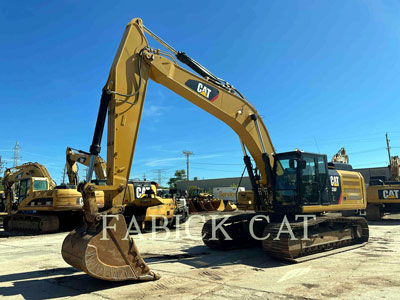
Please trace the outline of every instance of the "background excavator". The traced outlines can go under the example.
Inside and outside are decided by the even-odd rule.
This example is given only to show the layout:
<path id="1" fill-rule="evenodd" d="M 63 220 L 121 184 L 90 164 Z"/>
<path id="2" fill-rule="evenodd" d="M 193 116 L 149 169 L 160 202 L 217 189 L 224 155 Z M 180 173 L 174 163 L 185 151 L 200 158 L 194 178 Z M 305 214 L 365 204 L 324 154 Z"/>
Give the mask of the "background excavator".
<path id="1" fill-rule="evenodd" d="M 66 150 L 66 169 L 70 185 L 78 185 L 79 183 L 78 169 L 77 162 L 85 166 L 89 166 L 90 158 L 90 154 L 81 150 L 78 150 L 67 147 Z M 101 180 L 105 180 L 107 175 L 106 172 L 106 164 L 104 160 L 99 156 L 95 159 L 94 167 L 96 179 Z"/>
<path id="2" fill-rule="evenodd" d="M 367 198 L 366 216 L 369 221 L 377 221 L 381 219 L 385 213 L 400 213 L 400 161 L 398 156 L 390 156 L 389 153 L 390 160 L 389 169 L 390 171 L 388 180 L 386 180 L 371 178 L 366 188 Z M 345 148 L 341 148 L 332 158 L 331 162 L 336 162 L 344 164 L 342 167 L 348 166 L 347 167 L 350 171 L 352 168 L 349 164 L 349 158 L 346 152 Z"/>
<path id="3" fill-rule="evenodd" d="M 158 184 L 153 181 L 128 180 L 127 190 L 123 204 L 125 217 L 129 222 L 133 215 L 142 229 L 148 229 L 152 227 L 153 219 L 159 227 L 164 221 L 170 226 L 175 225 L 177 216 L 179 216 L 180 222 L 184 222 L 188 218 L 189 212 L 186 202 L 178 201 L 174 199 L 161 197 L 157 196 L 157 190 Z M 77 162 L 89 167 L 90 161 L 90 154 L 84 151 L 73 149 L 67 146 L 66 153 L 66 167 L 69 180 L 69 183 L 77 185 L 79 182 Z M 91 182 L 97 185 L 107 185 L 107 164 L 100 156 L 96 156 L 94 164 L 94 171 L 96 178 Z M 104 197 L 103 191 L 95 191 L 95 193 L 99 193 Z"/>
<path id="4" fill-rule="evenodd" d="M 189 187 L 188 192 L 186 199 L 187 199 L 190 213 L 202 212 L 207 211 L 233 211 L 237 209 L 233 203 L 227 203 L 227 206 L 225 206 L 224 200 L 216 198 L 211 194 L 200 188 L 195 186 L 191 186 L 193 187 Z"/>
<path id="5" fill-rule="evenodd" d="M 381 219 L 385 213 L 400 213 L 400 165 L 398 156 L 390 156 L 390 162 L 389 166 L 390 172 L 390 176 L 387 180 L 375 179 L 371 179 L 367 188 L 367 201 L 368 203 L 366 211 L 368 220 L 372 220 L 376 221 Z"/>
<path id="6" fill-rule="evenodd" d="M 6 201 L 6 205 L 8 214 L 3 221 L 3 226 L 6 231 L 38 232 L 42 233 L 51 232 L 55 232 L 61 229 L 71 230 L 73 228 L 82 223 L 82 207 L 83 203 L 82 196 L 75 188 L 70 188 L 66 186 L 57 186 L 45 166 L 38 163 L 29 162 L 13 168 L 6 169 L 3 179 L 3 183 Z M 98 199 L 98 203 L 102 203 L 103 199 Z"/>
<path id="7" fill-rule="evenodd" d="M 91 159 L 85 185 L 81 188 L 84 201 L 85 225 L 71 232 L 63 242 L 62 255 L 66 262 L 94 277 L 107 280 L 155 280 L 161 277 L 152 272 L 141 256 L 133 240 L 128 238 L 123 204 L 127 191 L 129 175 L 142 113 L 148 80 L 152 79 L 221 120 L 233 129 L 240 139 L 247 169 L 253 190 L 240 193 L 238 201 L 252 201 L 256 214 L 245 214 L 230 217 L 222 224 L 233 240 L 224 240 L 220 227 L 216 232 L 216 242 L 211 237 L 212 222 L 206 222 L 203 228 L 203 240 L 209 247 L 224 248 L 247 246 L 251 221 L 255 215 L 269 216 L 271 222 L 267 224 L 265 218 L 255 218 L 256 228 L 265 234 L 278 232 L 282 217 L 286 215 L 296 236 L 303 235 L 303 221 L 296 220 L 295 214 L 316 214 L 315 218 L 309 221 L 310 240 L 291 240 L 288 235 L 282 234 L 279 242 L 268 238 L 262 242 L 265 251 L 275 257 L 292 260 L 340 247 L 364 243 L 369 239 L 368 226 L 364 218 L 321 215 L 327 211 L 355 211 L 365 209 L 366 205 L 364 179 L 358 172 L 328 168 L 326 155 L 295 151 L 283 153 L 276 153 L 264 123 L 255 108 L 230 84 L 216 76 L 184 53 L 177 51 L 145 27 L 140 19 L 136 18 L 127 25 L 102 94 L 93 139 L 90 148 Z M 108 119 L 107 158 L 107 185 L 102 186 L 91 183 L 95 159 L 100 154 L 102 135 L 107 115 Z M 165 46 L 171 52 L 166 52 L 148 46 L 145 32 Z M 93 192 L 97 190 L 103 190 L 105 197 L 104 209 L 98 210 Z M 196 72 L 199 76 L 179 66 L 175 57 Z M 106 220 L 108 230 L 102 231 L 102 224 Z M 256 164 L 254 169 L 248 151 Z M 220 225 L 224 220 L 215 220 Z M 103 233 L 107 233 L 108 238 L 103 238 Z"/>
<path id="8" fill-rule="evenodd" d="M 350 164 L 349 163 L 349 158 L 345 149 L 346 148 L 342 148 L 332 157 L 331 162 L 336 163 Z"/>
<path id="9" fill-rule="evenodd" d="M 5 213 L 6 211 L 6 207 L 5 194 L 3 190 L 0 190 L 0 214 Z"/>

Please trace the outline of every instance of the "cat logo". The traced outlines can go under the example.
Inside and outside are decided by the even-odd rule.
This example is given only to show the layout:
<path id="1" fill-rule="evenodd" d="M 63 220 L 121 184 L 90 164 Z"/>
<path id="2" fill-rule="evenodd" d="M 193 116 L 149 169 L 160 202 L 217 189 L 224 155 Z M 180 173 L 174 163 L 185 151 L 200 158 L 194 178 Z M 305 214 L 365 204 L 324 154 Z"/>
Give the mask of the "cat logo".
<path id="1" fill-rule="evenodd" d="M 185 85 L 194 91 L 201 95 L 207 99 L 212 102 L 214 101 L 218 98 L 219 94 L 219 90 L 203 82 L 202 82 L 195 80 L 190 79 L 185 82 Z"/>
<path id="2" fill-rule="evenodd" d="M 208 99 L 209 99 L 210 93 L 211 93 L 211 89 L 210 89 L 205 86 L 200 82 L 198 83 L 197 92 L 199 93 Z"/>
<path id="3" fill-rule="evenodd" d="M 136 188 L 136 198 L 141 198 L 145 195 L 146 191 L 151 189 L 151 187 L 147 186 L 139 186 L 137 187 Z"/>
<path id="4" fill-rule="evenodd" d="M 399 199 L 399 190 L 384 190 L 382 192 L 384 200 L 385 199 Z"/>
<path id="5" fill-rule="evenodd" d="M 338 187 L 339 185 L 339 176 L 330 176 L 331 186 L 334 187 Z"/>

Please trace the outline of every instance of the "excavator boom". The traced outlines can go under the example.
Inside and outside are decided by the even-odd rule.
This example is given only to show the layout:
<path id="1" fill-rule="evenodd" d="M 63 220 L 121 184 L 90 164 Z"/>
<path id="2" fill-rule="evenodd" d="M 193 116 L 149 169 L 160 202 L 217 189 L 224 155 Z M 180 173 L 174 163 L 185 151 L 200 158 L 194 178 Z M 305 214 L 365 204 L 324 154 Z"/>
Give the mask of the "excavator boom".
<path id="1" fill-rule="evenodd" d="M 102 218 L 108 214 L 118 215 L 119 220 L 113 219 L 108 221 L 108 226 L 116 225 L 119 230 L 124 229 L 123 237 L 127 231 L 123 215 L 123 205 L 144 103 L 146 89 L 149 78 L 163 85 L 223 121 L 239 135 L 247 162 L 248 169 L 253 175 L 253 168 L 246 152 L 246 147 L 254 160 L 260 173 L 259 177 L 253 177 L 254 190 L 258 189 L 255 185 L 261 184 L 266 190 L 270 185 L 273 148 L 268 132 L 258 113 L 250 103 L 236 93 L 234 89 L 213 76 L 202 78 L 177 65 L 173 57 L 156 49 L 150 48 L 146 39 L 143 25 L 141 19 L 133 19 L 127 26 L 111 68 L 108 80 L 103 90 L 94 134 L 90 152 L 91 156 L 86 184 L 82 191 L 86 223 L 84 227 L 70 233 L 63 243 L 62 254 L 67 262 L 95 277 L 107 280 L 140 280 L 159 279 L 158 275 L 151 272 L 141 257 L 133 241 L 128 242 L 118 241 L 121 232 L 107 231 L 111 238 L 108 244 L 100 239 Z M 98 186 L 90 183 L 96 159 L 100 152 L 102 138 L 106 117 L 108 117 L 107 158 L 107 186 Z M 183 53 L 177 53 L 179 58 L 205 75 L 210 73 Z M 103 211 L 99 211 L 95 202 L 94 191 L 103 190 L 105 203 Z M 265 206 L 260 197 L 257 205 Z M 104 255 L 104 253 L 111 253 L 111 248 L 113 255 Z"/>

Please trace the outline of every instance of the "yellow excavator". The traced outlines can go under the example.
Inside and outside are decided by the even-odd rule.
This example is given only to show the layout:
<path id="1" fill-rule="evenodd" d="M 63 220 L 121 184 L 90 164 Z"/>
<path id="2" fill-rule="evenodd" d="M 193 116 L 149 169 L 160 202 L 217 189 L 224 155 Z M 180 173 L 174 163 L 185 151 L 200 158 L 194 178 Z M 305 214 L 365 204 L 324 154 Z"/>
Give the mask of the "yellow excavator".
<path id="1" fill-rule="evenodd" d="M 280 240 L 267 239 L 263 241 L 263 248 L 272 256 L 291 260 L 344 246 L 364 244 L 368 239 L 368 225 L 364 218 L 322 215 L 328 211 L 356 211 L 365 209 L 366 205 L 364 179 L 358 172 L 328 168 L 326 155 L 297 151 L 276 154 L 267 130 L 257 110 L 230 84 L 216 76 L 184 53 L 177 51 L 144 26 L 141 19 L 135 18 L 127 25 L 111 68 L 109 76 L 102 93 L 93 139 L 89 151 L 91 155 L 88 175 L 82 190 L 86 225 L 71 232 L 63 242 L 62 255 L 66 262 L 94 277 L 112 281 L 135 280 L 155 280 L 161 277 L 152 271 L 141 256 L 133 239 L 128 238 L 127 227 L 123 214 L 130 170 L 140 123 L 148 80 L 152 79 L 224 122 L 239 136 L 247 169 L 253 190 L 239 194 L 239 200 L 251 203 L 256 213 L 239 215 L 215 221 L 219 226 L 224 221 L 223 227 L 231 236 L 231 240 L 224 241 L 220 226 L 215 228 L 216 242 L 212 237 L 212 222 L 206 222 L 203 228 L 203 241 L 210 247 L 225 249 L 247 244 L 250 225 L 255 222 L 264 234 L 277 232 L 284 215 L 289 220 L 294 234 L 303 233 L 303 222 L 296 219 L 295 214 L 316 214 L 315 218 L 309 221 L 308 231 L 310 235 L 309 240 L 289 239 L 287 234 L 282 234 Z M 107 184 L 102 186 L 91 183 L 95 159 L 99 155 L 103 129 L 108 115 L 107 161 Z M 166 47 L 170 53 L 149 47 L 145 32 Z M 106 197 L 104 209 L 98 210 L 93 193 L 101 189 Z M 178 65 L 176 59 L 192 69 L 197 75 Z M 269 217 L 271 222 L 267 224 L 266 218 L 260 217 L 253 219 L 255 215 Z M 252 157 L 256 166 L 254 169 L 248 151 Z M 103 221 L 107 226 L 103 232 Z M 108 238 L 102 238 L 106 232 Z"/>
<path id="2" fill-rule="evenodd" d="M 74 149 L 70 147 L 66 147 L 66 170 L 70 185 L 78 185 L 79 183 L 78 169 L 77 162 L 85 166 L 89 166 L 90 158 L 90 154 L 81 150 Z M 105 180 L 107 175 L 106 172 L 106 164 L 104 160 L 99 156 L 97 156 L 94 164 L 94 168 L 96 176 L 96 179 L 101 180 Z"/>
<path id="3" fill-rule="evenodd" d="M 390 172 L 389 179 L 385 180 L 372 177 L 367 185 L 366 189 L 367 197 L 366 218 L 371 221 L 379 221 L 383 217 L 385 213 L 400 213 L 400 160 L 398 156 L 390 156 L 389 153 L 390 161 L 389 168 Z M 349 157 L 346 152 L 345 148 L 341 148 L 332 158 L 332 162 L 343 164 L 342 166 L 351 170 L 351 166 L 349 164 Z"/>
<path id="4" fill-rule="evenodd" d="M 205 211 L 231 211 L 235 210 L 234 204 L 228 203 L 226 208 L 224 201 L 221 199 L 215 198 L 214 195 L 208 193 L 204 190 L 195 186 L 191 186 L 193 187 L 189 187 L 187 198 L 186 197 L 188 204 L 190 213 L 195 213 Z"/>
<path id="5" fill-rule="evenodd" d="M 0 214 L 2 214 L 6 212 L 5 194 L 4 191 L 0 190 Z"/>
<path id="6" fill-rule="evenodd" d="M 340 163 L 349 164 L 349 157 L 347 153 L 345 148 L 342 147 L 336 154 L 332 157 L 331 162 L 336 163 Z"/>
<path id="7" fill-rule="evenodd" d="M 5 231 L 39 232 L 42 233 L 55 232 L 61 229 L 70 229 L 76 227 L 77 224 L 81 224 L 83 203 L 82 196 L 74 187 L 69 187 L 65 185 L 57 186 L 51 177 L 46 167 L 38 163 L 29 162 L 15 167 L 6 169 L 3 180 L 7 211 L 8 215 L 4 218 L 3 223 Z M 102 203 L 102 199 L 97 199 L 98 203 Z"/>
<path id="8" fill-rule="evenodd" d="M 157 190 L 158 184 L 153 181 L 128 180 L 127 190 L 123 203 L 124 211 L 124 215 L 129 221 L 134 216 L 141 229 L 151 229 L 153 224 L 153 218 L 158 226 L 166 221 L 169 226 L 175 225 L 178 215 L 180 223 L 187 220 L 189 213 L 186 203 L 170 198 L 164 198 L 157 196 Z M 84 151 L 67 147 L 66 152 L 66 167 L 69 180 L 69 183 L 77 185 L 79 183 L 77 162 L 89 167 L 90 159 L 90 154 Z M 100 185 L 106 185 L 107 171 L 107 164 L 100 156 L 96 156 L 94 164 L 94 172 L 97 178 L 91 182 Z M 101 197 L 105 197 L 103 191 L 97 191 L 94 193 L 101 193 Z"/>
<path id="9" fill-rule="evenodd" d="M 389 180 L 371 179 L 367 188 L 367 201 L 368 203 L 366 211 L 367 215 L 367 219 L 373 221 L 377 221 L 381 219 L 385 213 L 400 213 L 400 161 L 398 156 L 390 156 L 390 165 L 389 163 L 390 175 Z"/>

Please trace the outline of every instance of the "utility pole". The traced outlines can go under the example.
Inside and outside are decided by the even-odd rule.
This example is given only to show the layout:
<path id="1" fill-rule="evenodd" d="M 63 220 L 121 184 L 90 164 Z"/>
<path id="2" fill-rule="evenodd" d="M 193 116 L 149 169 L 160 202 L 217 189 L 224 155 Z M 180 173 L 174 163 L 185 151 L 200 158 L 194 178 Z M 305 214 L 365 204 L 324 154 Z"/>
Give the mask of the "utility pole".
<path id="1" fill-rule="evenodd" d="M 388 133 L 386 133 L 386 138 L 387 148 L 389 160 L 389 174 L 391 174 L 391 161 L 390 146 L 390 141 L 388 137 Z"/>
<path id="2" fill-rule="evenodd" d="M 2 158 L 0 155 L 0 177 L 2 177 L 3 172 L 3 168 L 5 167 L 2 167 L 6 164 L 3 160 L 2 162 Z"/>
<path id="3" fill-rule="evenodd" d="M 20 153 L 21 148 L 17 140 L 15 147 L 13 148 L 14 154 L 13 161 L 14 159 L 14 167 L 18 166 L 19 160 L 20 159 L 22 158 L 19 153 Z"/>
<path id="4" fill-rule="evenodd" d="M 184 149 L 183 154 L 186 155 L 187 161 L 187 189 L 189 192 L 189 157 L 190 155 L 194 155 L 194 153 L 190 151 L 185 150 Z"/>
<path id="5" fill-rule="evenodd" d="M 63 178 L 62 183 L 64 184 L 65 183 L 66 171 L 66 166 L 65 164 L 63 171 Z"/>

